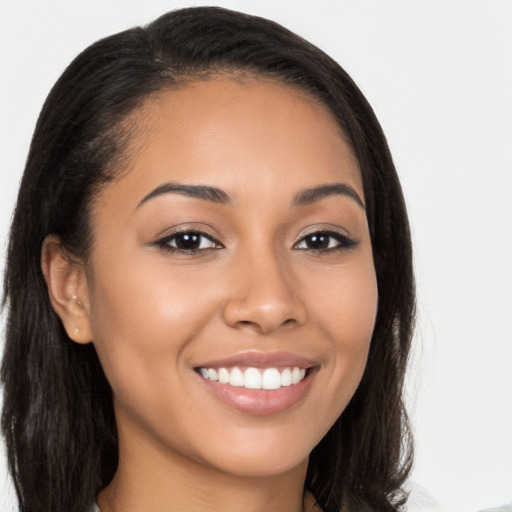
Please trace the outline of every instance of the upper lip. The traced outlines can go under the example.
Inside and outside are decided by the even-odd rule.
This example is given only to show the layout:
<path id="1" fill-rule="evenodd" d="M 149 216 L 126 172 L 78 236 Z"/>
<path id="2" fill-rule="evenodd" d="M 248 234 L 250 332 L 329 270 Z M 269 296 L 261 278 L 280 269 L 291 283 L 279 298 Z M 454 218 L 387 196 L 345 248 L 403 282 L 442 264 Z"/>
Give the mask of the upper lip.
<path id="1" fill-rule="evenodd" d="M 196 368 L 208 368 L 231 367 L 237 366 L 265 368 L 268 367 L 290 367 L 311 368 L 317 364 L 304 357 L 288 352 L 263 352 L 249 351 L 205 362 L 196 366 Z"/>

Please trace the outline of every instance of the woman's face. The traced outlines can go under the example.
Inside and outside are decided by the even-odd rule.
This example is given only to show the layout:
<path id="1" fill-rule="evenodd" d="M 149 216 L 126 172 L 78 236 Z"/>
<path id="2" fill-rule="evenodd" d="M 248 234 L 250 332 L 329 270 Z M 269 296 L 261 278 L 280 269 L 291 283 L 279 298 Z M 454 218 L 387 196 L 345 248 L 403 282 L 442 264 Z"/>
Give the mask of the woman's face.
<path id="1" fill-rule="evenodd" d="M 304 93 L 276 83 L 252 80 L 243 85 L 227 78 L 196 83 L 151 97 L 132 117 L 137 134 L 128 150 L 128 163 L 120 177 L 104 187 L 93 206 L 92 223 L 95 242 L 87 266 L 87 307 L 93 340 L 113 392 L 122 453 L 144 453 L 146 457 L 164 457 L 168 463 L 196 463 L 235 475 L 274 475 L 306 464 L 309 453 L 343 411 L 359 384 L 365 365 L 377 308 L 377 289 L 360 173 L 357 162 L 330 113 Z"/>

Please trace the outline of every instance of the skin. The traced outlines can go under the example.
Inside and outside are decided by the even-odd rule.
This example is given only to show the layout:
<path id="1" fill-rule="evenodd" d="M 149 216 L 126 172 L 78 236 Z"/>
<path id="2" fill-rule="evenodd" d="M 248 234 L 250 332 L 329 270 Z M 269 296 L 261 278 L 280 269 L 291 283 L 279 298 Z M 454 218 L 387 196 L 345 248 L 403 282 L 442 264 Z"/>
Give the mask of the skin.
<path id="1" fill-rule="evenodd" d="M 43 251 L 43 267 L 53 304 L 71 338 L 78 343 L 93 342 L 113 391 L 120 444 L 120 465 L 114 481 L 98 496 L 102 512 L 235 511 L 297 511 L 311 508 L 311 501 L 303 502 L 303 488 L 309 454 L 345 408 L 359 384 L 365 366 L 377 308 L 377 287 L 365 209 L 347 194 L 332 194 L 305 205 L 292 206 L 295 196 L 305 189 L 336 183 L 350 187 L 365 202 L 358 163 L 330 113 L 305 93 L 276 83 L 253 79 L 242 84 L 229 78 L 220 78 L 161 93 L 148 99 L 131 118 L 138 132 L 129 151 L 129 162 L 119 178 L 102 188 L 92 209 L 94 244 L 89 260 L 81 266 L 66 259 L 55 236 L 47 238 Z M 274 415 L 249 414 L 236 410 L 212 395 L 195 369 L 204 362 L 248 351 L 269 353 L 284 351 L 312 360 L 316 370 L 305 395 L 291 407 Z M 175 193 L 158 194 L 141 203 L 155 189 L 168 182 L 219 187 L 231 196 L 233 204 L 222 204 Z M 215 242 L 202 238 L 204 250 L 194 252 L 173 252 L 158 242 L 179 227 L 203 231 Z M 330 249 L 313 251 L 309 234 L 329 229 L 355 242 L 350 246 L 328 237 Z"/>

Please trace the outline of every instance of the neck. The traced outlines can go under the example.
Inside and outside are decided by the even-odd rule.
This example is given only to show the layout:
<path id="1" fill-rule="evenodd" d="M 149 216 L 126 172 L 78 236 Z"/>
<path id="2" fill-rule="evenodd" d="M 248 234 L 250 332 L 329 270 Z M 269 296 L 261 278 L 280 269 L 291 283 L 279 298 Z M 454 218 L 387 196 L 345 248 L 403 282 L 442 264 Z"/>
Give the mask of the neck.
<path id="1" fill-rule="evenodd" d="M 139 431 L 131 442 L 132 434 L 122 429 L 119 433 L 120 459 L 117 472 L 113 480 L 98 496 L 98 502 L 101 512 L 183 512 L 189 510 L 200 510 L 204 512 L 279 512 L 283 511 L 304 512 L 304 484 L 307 466 L 307 460 L 286 472 L 273 475 L 238 475 L 225 472 L 202 462 L 193 460 L 175 452 L 164 446 L 156 444 L 152 438 L 141 436 Z"/>

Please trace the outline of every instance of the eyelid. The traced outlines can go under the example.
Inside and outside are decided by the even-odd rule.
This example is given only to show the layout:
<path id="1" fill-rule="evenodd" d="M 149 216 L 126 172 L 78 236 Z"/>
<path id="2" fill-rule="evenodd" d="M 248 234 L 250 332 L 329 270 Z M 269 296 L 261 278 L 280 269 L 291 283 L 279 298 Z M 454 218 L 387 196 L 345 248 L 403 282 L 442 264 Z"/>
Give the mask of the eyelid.
<path id="1" fill-rule="evenodd" d="M 179 225 L 167 227 L 166 229 L 161 231 L 158 235 L 155 236 L 155 239 L 158 240 L 171 237 L 171 236 L 183 233 L 197 233 L 207 237 L 219 243 L 220 235 L 214 230 L 210 226 L 200 223 L 193 223 L 180 223 Z"/>
<path id="2" fill-rule="evenodd" d="M 349 238 L 352 238 L 345 229 L 339 226 L 332 224 L 315 224 L 315 225 L 307 227 L 299 236 L 300 239 L 312 234 L 320 232 L 330 232 L 339 234 Z"/>
<path id="3" fill-rule="evenodd" d="M 343 238 L 348 240 L 357 241 L 354 237 L 347 232 L 347 230 L 339 226 L 332 224 L 316 224 L 312 226 L 308 226 L 304 231 L 303 230 L 297 238 L 294 244 L 295 245 L 302 240 L 308 236 L 320 233 L 333 234 L 338 235 Z"/>

